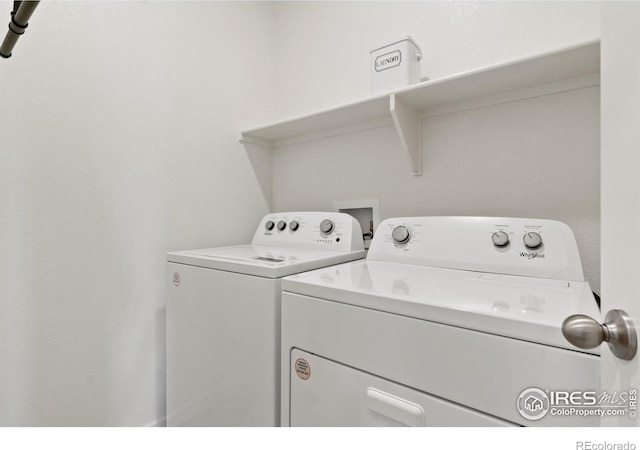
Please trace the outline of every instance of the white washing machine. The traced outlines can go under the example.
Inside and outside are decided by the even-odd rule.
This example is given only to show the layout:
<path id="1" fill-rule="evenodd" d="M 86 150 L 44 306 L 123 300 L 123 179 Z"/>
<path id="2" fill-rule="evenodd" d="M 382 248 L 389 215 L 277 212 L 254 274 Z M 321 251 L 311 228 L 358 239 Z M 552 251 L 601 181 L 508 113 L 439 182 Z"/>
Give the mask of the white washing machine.
<path id="1" fill-rule="evenodd" d="M 269 213 L 259 224 L 251 244 L 246 245 L 169 253 L 167 257 L 170 277 L 167 307 L 167 426 L 278 426 L 280 419 L 280 314 L 281 278 L 292 274 L 363 258 L 365 254 L 361 228 L 357 221 L 347 214 L 313 212 Z"/>
<path id="2" fill-rule="evenodd" d="M 527 219 L 456 217 L 389 218 L 380 224 L 366 259 L 288 277 L 282 282 L 282 426 L 598 426 L 599 418 L 569 415 L 569 406 L 578 406 L 581 394 L 599 389 L 599 349 L 582 350 L 565 341 L 560 328 L 564 319 L 576 313 L 600 318 L 599 308 L 583 273 L 575 239 L 569 227 L 557 221 Z M 576 393 L 570 400 L 563 392 Z"/>

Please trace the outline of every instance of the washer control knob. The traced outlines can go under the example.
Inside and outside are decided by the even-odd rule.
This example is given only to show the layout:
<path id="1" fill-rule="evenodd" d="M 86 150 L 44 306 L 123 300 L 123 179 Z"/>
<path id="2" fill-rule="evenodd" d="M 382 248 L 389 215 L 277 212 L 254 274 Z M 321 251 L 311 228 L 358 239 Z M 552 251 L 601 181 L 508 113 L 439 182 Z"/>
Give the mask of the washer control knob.
<path id="1" fill-rule="evenodd" d="M 270 231 L 274 229 L 275 225 L 273 221 L 270 220 L 266 222 L 265 225 L 266 230 Z"/>
<path id="2" fill-rule="evenodd" d="M 393 229 L 392 236 L 393 240 L 397 243 L 402 244 L 409 242 L 409 241 L 411 237 L 409 230 L 404 226 L 398 226 Z"/>
<path id="3" fill-rule="evenodd" d="M 335 227 L 334 223 L 330 220 L 326 219 L 322 221 L 320 225 L 320 229 L 323 234 L 329 234 L 333 231 Z"/>
<path id="4" fill-rule="evenodd" d="M 294 220 L 289 223 L 289 228 L 293 231 L 294 231 L 298 230 L 299 226 L 299 222 L 298 222 Z"/>
<path id="5" fill-rule="evenodd" d="M 287 228 L 285 227 L 287 226 L 286 222 L 285 222 L 281 220 L 281 221 L 278 222 L 277 227 L 278 230 L 282 231 Z"/>
<path id="6" fill-rule="evenodd" d="M 493 244 L 497 247 L 504 247 L 508 245 L 509 243 L 509 237 L 507 233 L 503 231 L 498 231 L 493 233 L 492 238 Z"/>
<path id="7" fill-rule="evenodd" d="M 530 249 L 535 249 L 541 246 L 542 244 L 542 240 L 541 235 L 535 232 L 529 232 L 524 235 L 523 240 L 526 247 Z"/>

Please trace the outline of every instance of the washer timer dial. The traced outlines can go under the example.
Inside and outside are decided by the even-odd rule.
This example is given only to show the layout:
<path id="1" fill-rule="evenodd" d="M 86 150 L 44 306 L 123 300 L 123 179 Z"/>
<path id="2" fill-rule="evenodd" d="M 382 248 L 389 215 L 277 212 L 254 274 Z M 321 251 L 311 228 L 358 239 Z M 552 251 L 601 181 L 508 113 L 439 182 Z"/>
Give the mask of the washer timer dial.
<path id="1" fill-rule="evenodd" d="M 392 237 L 395 243 L 402 244 L 408 243 L 410 241 L 411 235 L 408 229 L 404 226 L 396 226 L 392 232 Z"/>
<path id="2" fill-rule="evenodd" d="M 320 225 L 320 229 L 323 234 L 329 234 L 333 231 L 335 227 L 334 223 L 330 220 L 326 219 L 322 221 Z"/>

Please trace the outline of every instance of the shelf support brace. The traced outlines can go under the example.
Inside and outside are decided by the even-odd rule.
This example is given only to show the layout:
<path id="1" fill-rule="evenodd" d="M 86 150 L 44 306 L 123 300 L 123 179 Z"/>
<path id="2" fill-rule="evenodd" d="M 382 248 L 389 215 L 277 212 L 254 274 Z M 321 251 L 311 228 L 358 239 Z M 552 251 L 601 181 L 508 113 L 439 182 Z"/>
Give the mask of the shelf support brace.
<path id="1" fill-rule="evenodd" d="M 419 111 L 404 102 L 394 94 L 390 94 L 390 112 L 398 135 L 402 146 L 406 152 L 413 174 L 417 176 L 421 174 L 421 143 L 420 118 Z"/>
<path id="2" fill-rule="evenodd" d="M 238 132 L 238 141 L 242 144 L 246 144 L 246 143 L 258 145 L 266 147 L 272 149 L 274 146 L 274 142 L 266 140 L 252 137 L 243 133 L 244 132 Z"/>

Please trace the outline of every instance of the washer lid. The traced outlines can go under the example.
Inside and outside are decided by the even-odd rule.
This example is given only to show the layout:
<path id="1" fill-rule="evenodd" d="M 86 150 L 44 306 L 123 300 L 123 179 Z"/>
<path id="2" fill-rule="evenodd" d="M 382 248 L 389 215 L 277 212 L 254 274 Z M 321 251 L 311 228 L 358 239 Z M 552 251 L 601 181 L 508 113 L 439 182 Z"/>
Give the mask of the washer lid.
<path id="1" fill-rule="evenodd" d="M 599 348 L 588 350 L 578 349 L 565 340 L 561 332 L 561 325 L 565 318 L 574 314 L 585 314 L 599 320 L 601 316 L 588 282 L 555 280 L 430 267 L 374 261 L 357 261 L 352 263 L 313 271 L 288 277 L 283 280 L 282 289 L 286 291 L 401 315 L 562 348 L 595 354 L 599 354 Z"/>
<path id="2" fill-rule="evenodd" d="M 235 246 L 204 249 L 167 253 L 167 261 L 206 268 L 215 269 L 269 278 L 278 278 L 297 273 L 364 258 L 366 251 L 340 252 L 256 245 L 241 245 Z"/>

